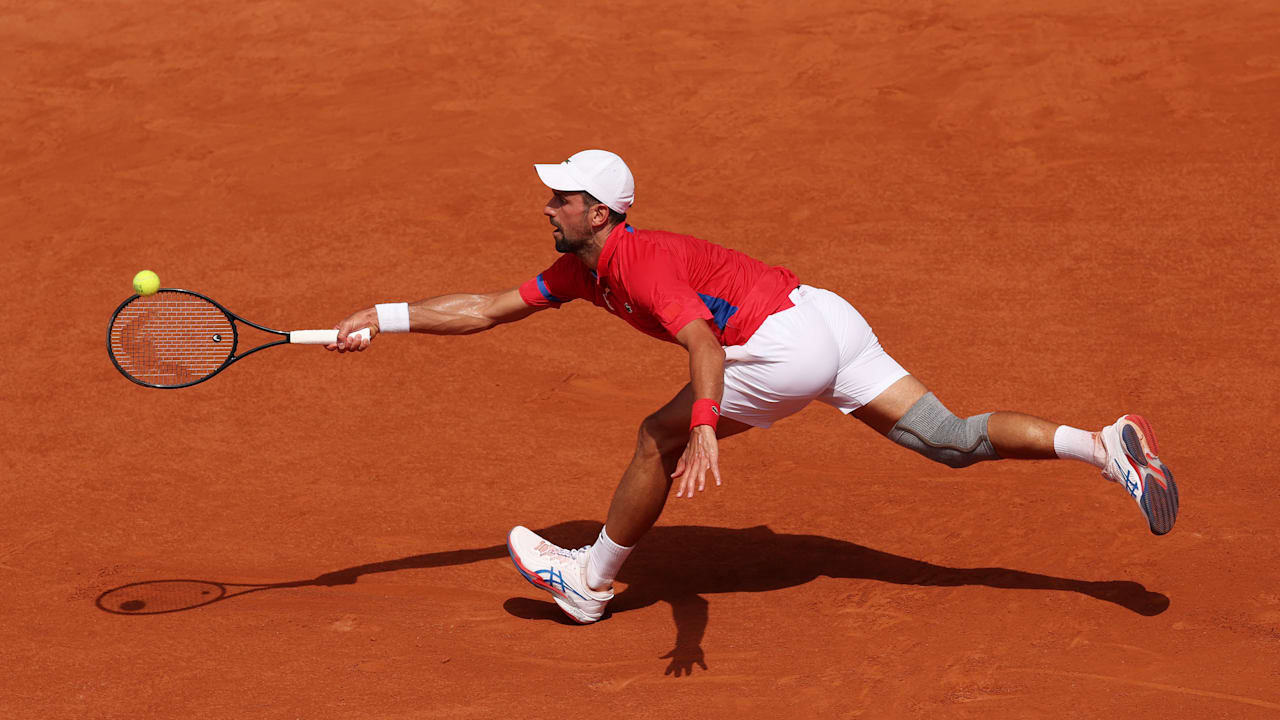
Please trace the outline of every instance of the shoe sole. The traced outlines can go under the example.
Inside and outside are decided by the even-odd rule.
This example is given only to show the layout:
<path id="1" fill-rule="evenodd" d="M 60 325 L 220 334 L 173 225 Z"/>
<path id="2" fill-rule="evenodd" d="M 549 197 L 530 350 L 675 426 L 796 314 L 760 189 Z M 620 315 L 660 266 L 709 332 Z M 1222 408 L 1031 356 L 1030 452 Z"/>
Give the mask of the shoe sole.
<path id="1" fill-rule="evenodd" d="M 599 618 L 585 619 L 575 614 L 575 609 L 564 598 L 563 593 L 547 583 L 535 572 L 525 567 L 517 557 L 511 544 L 509 535 L 507 543 L 508 552 L 514 565 L 523 578 L 536 588 L 550 593 L 557 606 L 571 619 L 580 624 L 591 624 Z"/>
<path id="2" fill-rule="evenodd" d="M 1177 487 L 1172 472 L 1158 457 L 1158 445 L 1154 432 L 1146 419 L 1138 415 L 1125 415 L 1126 423 L 1121 430 L 1120 435 L 1126 456 L 1135 471 L 1143 480 L 1143 489 L 1139 504 L 1148 521 L 1151 532 L 1157 535 L 1163 535 L 1171 531 L 1175 523 L 1179 504 Z"/>

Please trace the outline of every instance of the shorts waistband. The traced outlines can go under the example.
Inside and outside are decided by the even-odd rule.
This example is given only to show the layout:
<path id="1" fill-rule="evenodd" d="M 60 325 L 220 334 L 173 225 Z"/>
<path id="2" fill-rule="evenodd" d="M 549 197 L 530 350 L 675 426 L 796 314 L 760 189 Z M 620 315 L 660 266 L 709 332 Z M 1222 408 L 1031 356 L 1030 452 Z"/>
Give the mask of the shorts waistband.
<path id="1" fill-rule="evenodd" d="M 817 289 L 811 286 L 802 284 L 790 292 L 788 298 L 793 305 L 799 305 L 813 297 Z"/>

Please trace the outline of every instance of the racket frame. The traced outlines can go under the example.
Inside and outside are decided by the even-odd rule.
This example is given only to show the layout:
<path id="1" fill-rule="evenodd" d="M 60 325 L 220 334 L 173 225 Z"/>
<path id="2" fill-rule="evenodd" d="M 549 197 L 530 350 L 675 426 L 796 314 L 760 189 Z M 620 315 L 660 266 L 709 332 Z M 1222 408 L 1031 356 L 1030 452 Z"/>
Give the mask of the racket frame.
<path id="1" fill-rule="evenodd" d="M 177 288 L 160 288 L 157 292 L 181 293 L 197 297 L 209 303 L 226 316 L 232 329 L 231 351 L 226 360 L 213 371 L 193 381 L 177 385 L 159 385 L 145 382 L 134 377 L 124 370 L 116 358 L 111 346 L 112 329 L 120 312 L 131 303 L 142 296 L 135 294 L 123 301 L 114 311 L 108 324 L 106 342 L 109 356 L 116 369 L 129 380 L 141 386 L 159 389 L 177 389 L 191 386 L 205 381 L 215 376 L 235 362 L 263 349 L 290 343 L 289 332 L 272 329 L 245 319 L 232 312 L 213 299 L 198 292 Z M 283 336 L 280 340 L 264 343 L 237 356 L 239 335 L 236 323 L 238 321 L 266 333 Z"/>

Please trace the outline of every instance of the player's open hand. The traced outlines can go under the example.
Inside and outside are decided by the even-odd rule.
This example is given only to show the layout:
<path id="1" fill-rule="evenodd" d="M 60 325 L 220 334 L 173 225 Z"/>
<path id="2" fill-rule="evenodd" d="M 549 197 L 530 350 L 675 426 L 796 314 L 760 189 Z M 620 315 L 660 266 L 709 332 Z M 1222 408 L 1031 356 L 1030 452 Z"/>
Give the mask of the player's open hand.
<path id="1" fill-rule="evenodd" d="M 375 308 L 366 308 L 351 315 L 334 327 L 338 330 L 337 344 L 325 345 L 326 349 L 341 352 L 358 352 L 366 349 L 379 332 L 377 313 Z M 368 337 L 353 334 L 361 328 L 368 328 L 369 332 Z"/>
<path id="2" fill-rule="evenodd" d="M 722 482 L 718 468 L 718 445 L 715 431 L 710 425 L 698 425 L 691 429 L 689 442 L 671 477 L 680 482 L 675 496 L 692 498 L 695 491 L 703 491 L 705 487 L 705 477 L 708 469 L 712 474 L 718 487 Z"/>

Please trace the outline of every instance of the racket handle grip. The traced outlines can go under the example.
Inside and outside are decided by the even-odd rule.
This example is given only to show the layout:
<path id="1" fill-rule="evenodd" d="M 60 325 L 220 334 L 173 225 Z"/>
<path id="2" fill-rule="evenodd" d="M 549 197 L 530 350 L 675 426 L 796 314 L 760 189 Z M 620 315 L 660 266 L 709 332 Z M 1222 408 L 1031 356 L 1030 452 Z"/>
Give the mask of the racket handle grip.
<path id="1" fill-rule="evenodd" d="M 289 332 L 289 340 L 291 344 L 314 345 L 328 345 L 337 343 L 338 330 L 332 329 L 326 330 L 298 330 Z M 370 334 L 369 327 L 350 333 L 349 337 L 361 337 L 368 338 Z"/>

